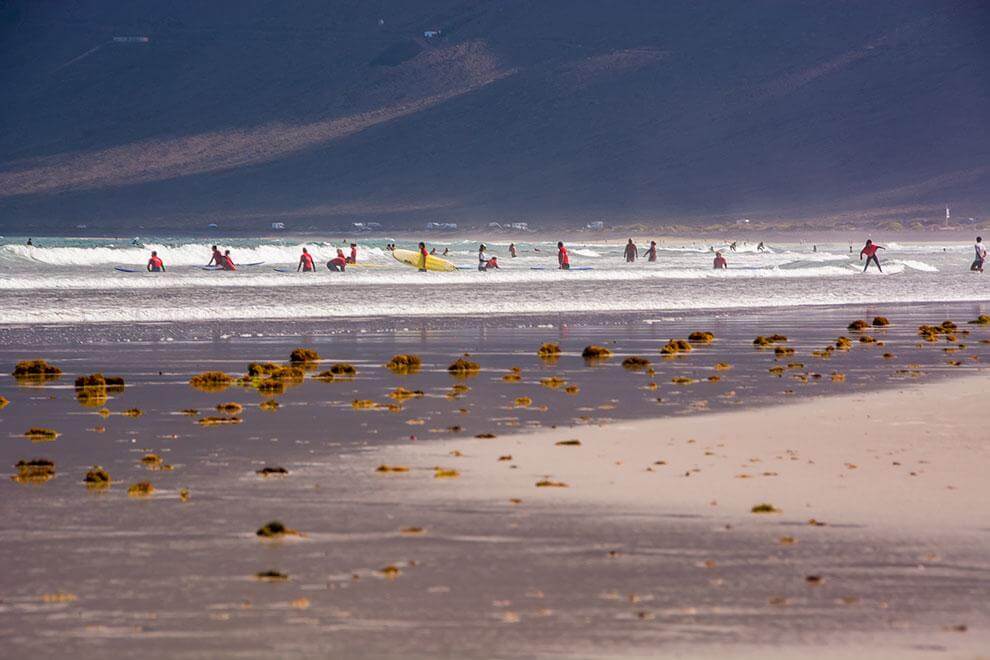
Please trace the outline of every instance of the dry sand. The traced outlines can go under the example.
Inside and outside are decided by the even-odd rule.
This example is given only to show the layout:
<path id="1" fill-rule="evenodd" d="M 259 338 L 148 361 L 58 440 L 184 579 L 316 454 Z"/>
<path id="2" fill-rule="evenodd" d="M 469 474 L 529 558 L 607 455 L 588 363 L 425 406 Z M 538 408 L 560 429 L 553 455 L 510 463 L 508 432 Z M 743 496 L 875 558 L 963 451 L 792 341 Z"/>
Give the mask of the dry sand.
<path id="1" fill-rule="evenodd" d="M 786 405 L 698 416 L 626 422 L 602 426 L 562 428 L 506 438 L 444 441 L 388 450 L 387 460 L 456 467 L 463 474 L 439 495 L 479 501 L 514 497 L 563 505 L 616 507 L 625 510 L 753 518 L 752 506 L 768 502 L 783 511 L 769 516 L 803 522 L 813 518 L 823 522 L 925 530 L 987 531 L 990 526 L 990 447 L 986 404 L 990 375 L 981 375 L 872 393 L 807 400 Z M 568 487 L 534 487 L 543 478 L 566 483 Z M 410 491 L 412 497 L 433 497 L 439 493 L 433 488 Z M 581 446 L 557 446 L 557 442 L 578 439 Z M 454 449 L 464 456 L 450 457 Z"/>

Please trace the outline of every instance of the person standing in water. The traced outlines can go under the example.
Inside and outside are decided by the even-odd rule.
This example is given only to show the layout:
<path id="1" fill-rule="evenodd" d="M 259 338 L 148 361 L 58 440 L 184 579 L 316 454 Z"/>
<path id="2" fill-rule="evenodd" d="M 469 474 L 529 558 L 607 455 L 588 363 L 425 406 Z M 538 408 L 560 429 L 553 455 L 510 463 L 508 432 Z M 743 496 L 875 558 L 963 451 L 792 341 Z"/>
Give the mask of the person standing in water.
<path id="1" fill-rule="evenodd" d="M 624 253 L 625 259 L 627 263 L 631 263 L 635 261 L 638 255 L 638 249 L 634 242 L 632 238 L 630 238 L 627 243 Z"/>
<path id="2" fill-rule="evenodd" d="M 419 242 L 419 253 L 418 268 L 420 272 L 427 272 L 427 267 L 428 253 L 424 242 Z"/>
<path id="3" fill-rule="evenodd" d="M 230 250 L 225 250 L 224 254 L 222 255 L 220 264 L 223 270 L 228 271 L 235 271 L 236 267 L 230 255 Z"/>
<path id="4" fill-rule="evenodd" d="M 207 267 L 214 265 L 222 267 L 223 265 L 223 254 L 219 251 L 218 246 L 214 245 L 212 247 L 212 255 L 211 259 L 207 265 Z"/>
<path id="5" fill-rule="evenodd" d="M 715 251 L 715 257 L 713 263 L 713 268 L 717 270 L 723 269 L 727 269 L 727 261 L 722 254 L 721 251 Z"/>
<path id="6" fill-rule="evenodd" d="M 350 255 L 347 261 L 350 264 L 357 264 L 357 244 L 352 242 L 350 245 Z"/>
<path id="7" fill-rule="evenodd" d="M 33 239 L 29 237 L 26 244 L 28 246 L 33 246 Z"/>
<path id="8" fill-rule="evenodd" d="M 765 247 L 764 242 L 760 241 L 756 249 L 760 252 L 764 252 L 766 248 Z"/>
<path id="9" fill-rule="evenodd" d="M 871 261 L 876 264 L 878 271 L 883 272 L 876 254 L 878 250 L 885 250 L 884 247 L 873 243 L 871 239 L 867 239 L 865 244 L 860 253 L 860 260 L 862 260 L 865 255 L 867 257 L 864 269 L 864 274 L 868 269 Z"/>
<path id="10" fill-rule="evenodd" d="M 986 247 L 982 241 L 982 237 L 976 237 L 975 252 L 975 259 L 971 266 L 971 271 L 980 272 L 981 274 L 984 270 L 984 265 L 988 252 Z"/>
<path id="11" fill-rule="evenodd" d="M 165 272 L 165 267 L 162 261 L 158 256 L 156 251 L 152 251 L 151 256 L 147 264 L 147 268 L 148 272 Z"/>
<path id="12" fill-rule="evenodd" d="M 315 270 L 313 259 L 312 255 L 308 253 L 307 248 L 303 247 L 299 262 L 297 268 L 297 273 L 301 270 L 304 272 L 314 272 Z"/>
<path id="13" fill-rule="evenodd" d="M 558 261 L 559 269 L 564 270 L 570 269 L 569 256 L 567 250 L 564 246 L 563 242 L 559 241 L 557 245 L 558 249 Z"/>
<path id="14" fill-rule="evenodd" d="M 651 240 L 649 248 L 644 252 L 643 256 L 647 258 L 649 262 L 657 262 L 657 244 L 655 240 Z"/>
<path id="15" fill-rule="evenodd" d="M 510 245 L 508 249 L 509 251 L 510 257 L 513 258 L 517 257 L 517 252 L 516 247 L 514 243 L 510 243 Z"/>
<path id="16" fill-rule="evenodd" d="M 486 246 L 482 243 L 479 248 L 478 255 L 478 269 L 481 273 L 487 271 L 489 264 L 489 258 L 486 253 Z"/>

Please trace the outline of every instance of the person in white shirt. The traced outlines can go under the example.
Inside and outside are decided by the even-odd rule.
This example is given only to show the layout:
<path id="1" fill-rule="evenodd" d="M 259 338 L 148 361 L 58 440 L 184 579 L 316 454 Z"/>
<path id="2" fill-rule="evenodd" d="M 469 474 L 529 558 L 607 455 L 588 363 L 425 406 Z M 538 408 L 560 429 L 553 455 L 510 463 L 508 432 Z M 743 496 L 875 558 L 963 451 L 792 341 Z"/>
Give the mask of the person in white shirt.
<path id="1" fill-rule="evenodd" d="M 975 259 L 971 266 L 971 271 L 976 271 L 982 273 L 984 269 L 984 263 L 987 257 L 988 252 L 986 247 L 982 241 L 982 237 L 977 237 L 975 247 Z"/>
<path id="2" fill-rule="evenodd" d="M 486 246 L 482 243 L 479 248 L 478 255 L 478 270 L 483 272 L 488 270 L 489 263 L 489 259 L 486 253 Z"/>

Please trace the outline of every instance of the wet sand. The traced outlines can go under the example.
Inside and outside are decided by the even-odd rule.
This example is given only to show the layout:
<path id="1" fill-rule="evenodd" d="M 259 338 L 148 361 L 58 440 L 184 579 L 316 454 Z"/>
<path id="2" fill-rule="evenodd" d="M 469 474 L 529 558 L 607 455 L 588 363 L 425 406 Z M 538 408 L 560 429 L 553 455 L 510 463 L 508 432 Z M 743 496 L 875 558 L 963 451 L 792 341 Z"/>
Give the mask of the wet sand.
<path id="1" fill-rule="evenodd" d="M 46 357 L 67 371 L 60 381 L 25 387 L 10 378 L 0 379 L 0 393 L 12 402 L 0 412 L 3 464 L 41 456 L 55 461 L 56 477 L 41 484 L 2 483 L 0 630 L 7 652 L 19 657 L 142 655 L 149 657 L 622 657 L 751 655 L 977 657 L 987 642 L 990 562 L 982 401 L 990 328 L 961 325 L 986 310 L 972 304 L 802 310 L 757 314 L 521 319 L 514 323 L 459 319 L 413 326 L 380 320 L 359 324 L 177 325 L 0 328 L 0 360 Z M 241 374 L 250 360 L 279 359 L 299 345 L 317 348 L 328 364 L 341 359 L 357 364 L 357 376 L 327 384 L 310 379 L 279 396 L 276 412 L 258 408 L 267 398 L 248 388 L 202 393 L 185 384 L 191 374 L 214 367 Z M 126 377 L 127 389 L 107 402 L 107 418 L 75 401 L 72 378 L 97 370 Z M 867 332 L 886 345 L 859 343 L 824 360 L 809 355 L 846 331 L 849 320 L 890 316 L 892 327 Z M 676 359 L 660 359 L 659 346 L 694 329 L 714 331 L 716 340 Z M 972 334 L 955 342 L 919 343 L 915 327 L 952 318 Z M 245 404 L 241 425 L 209 427 L 194 423 L 226 400 Z M 354 409 L 355 398 L 395 404 L 386 394 L 399 385 L 425 392 L 396 411 Z M 397 376 L 380 366 L 398 352 L 420 353 L 426 363 L 419 374 Z M 753 335 L 787 333 L 794 357 L 752 347 Z M 453 379 L 444 367 L 465 351 L 482 366 L 473 378 Z M 115 482 L 106 491 L 85 489 L 81 478 L 93 463 L 106 467 Z M 616 354 L 608 361 L 587 364 L 578 354 L 587 343 L 606 343 Z M 274 519 L 301 533 L 274 540 L 257 538 L 255 530 Z M 565 354 L 554 364 L 537 359 L 534 349 L 544 340 L 560 341 Z M 63 433 L 55 442 L 32 443 L 20 434 L 38 424 Z M 127 486 L 146 478 L 157 490 L 148 498 L 127 497 Z M 655 373 L 622 369 L 628 355 L 647 356 Z M 574 395 L 540 383 L 552 375 L 579 387 Z M 153 451 L 174 469 L 151 469 L 141 458 Z M 285 466 L 288 476 L 260 478 L 262 466 Z M 380 464 L 408 467 L 408 472 L 378 473 Z M 502 380 L 514 365 L 522 370 L 518 383 Z M 281 572 L 286 580 L 257 579 L 267 569 Z M 763 501 L 782 512 L 750 514 Z M 535 487 L 544 478 L 569 487 Z M 471 389 L 451 396 L 455 383 Z M 139 407 L 140 418 L 119 413 Z"/>

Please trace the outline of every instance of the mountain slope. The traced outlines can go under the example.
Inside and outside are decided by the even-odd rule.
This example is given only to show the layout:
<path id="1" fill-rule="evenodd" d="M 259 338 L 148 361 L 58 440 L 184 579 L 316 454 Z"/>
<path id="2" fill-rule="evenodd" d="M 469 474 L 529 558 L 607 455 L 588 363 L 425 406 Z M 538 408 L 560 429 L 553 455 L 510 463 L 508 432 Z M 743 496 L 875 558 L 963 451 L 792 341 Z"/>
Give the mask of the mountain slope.
<path id="1" fill-rule="evenodd" d="M 354 218 L 377 219 L 396 226 L 432 218 L 481 221 L 517 217 L 564 223 L 595 218 L 704 220 L 731 216 L 801 217 L 848 212 L 885 217 L 926 217 L 948 199 L 964 215 L 984 214 L 990 200 L 990 143 L 986 113 L 990 84 L 983 32 L 990 24 L 990 9 L 982 2 L 651 2 L 430 0 L 416 3 L 393 1 L 195 3 L 190 1 L 49 1 L 0 4 L 1 95 L 9 100 L 0 111 L 0 226 L 55 226 L 84 221 L 102 226 L 199 227 L 210 221 L 251 228 L 279 218 L 298 226 L 323 226 Z M 434 27 L 444 32 L 437 39 L 422 36 Z M 115 41 L 114 37 L 147 37 L 148 41 Z"/>

